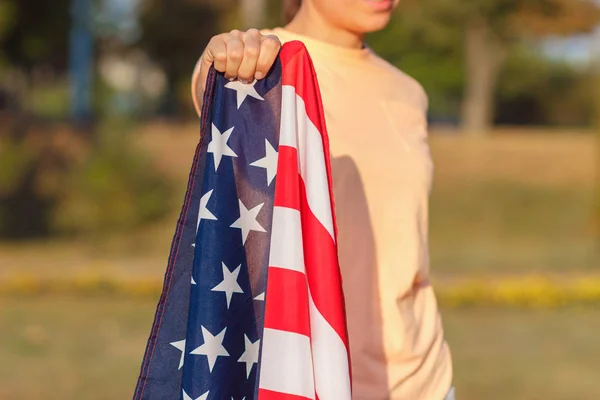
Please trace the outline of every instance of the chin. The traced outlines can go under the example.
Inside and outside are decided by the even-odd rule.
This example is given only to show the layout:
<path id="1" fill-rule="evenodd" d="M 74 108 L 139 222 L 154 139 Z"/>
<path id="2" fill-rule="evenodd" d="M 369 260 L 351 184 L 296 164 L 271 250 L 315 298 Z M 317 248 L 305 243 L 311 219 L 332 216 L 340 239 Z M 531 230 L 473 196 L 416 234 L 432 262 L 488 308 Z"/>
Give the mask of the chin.
<path id="1" fill-rule="evenodd" d="M 391 15 L 383 14 L 385 15 L 372 15 L 368 17 L 362 18 L 355 22 L 355 31 L 364 34 L 375 32 L 382 30 L 390 23 Z"/>

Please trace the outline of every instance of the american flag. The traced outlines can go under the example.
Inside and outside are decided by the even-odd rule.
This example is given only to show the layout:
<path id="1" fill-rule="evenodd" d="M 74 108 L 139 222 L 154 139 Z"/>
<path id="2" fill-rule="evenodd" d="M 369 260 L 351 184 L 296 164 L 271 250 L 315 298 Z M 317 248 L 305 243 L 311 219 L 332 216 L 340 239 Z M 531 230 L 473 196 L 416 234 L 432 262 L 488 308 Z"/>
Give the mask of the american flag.
<path id="1" fill-rule="evenodd" d="M 213 70 L 209 73 L 201 118 L 201 135 L 192 167 L 184 203 L 173 241 L 163 287 L 133 399 L 164 400 L 294 400 L 298 399 L 351 400 L 350 365 L 343 296 L 337 253 L 328 142 L 316 76 L 306 48 L 299 42 L 291 42 L 284 45 L 274 66 L 265 79 L 249 84 L 230 82 Z"/>

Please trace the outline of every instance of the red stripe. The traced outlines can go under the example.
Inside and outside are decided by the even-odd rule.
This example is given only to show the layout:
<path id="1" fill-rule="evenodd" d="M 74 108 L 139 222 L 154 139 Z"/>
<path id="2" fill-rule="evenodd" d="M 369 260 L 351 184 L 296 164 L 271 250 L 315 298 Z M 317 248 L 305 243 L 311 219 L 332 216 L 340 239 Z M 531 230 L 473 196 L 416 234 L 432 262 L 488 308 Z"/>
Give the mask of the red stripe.
<path id="1" fill-rule="evenodd" d="M 307 397 L 277 392 L 264 389 L 260 389 L 258 394 L 260 400 L 313 400 Z"/>
<path id="2" fill-rule="evenodd" d="M 308 117 L 321 134 L 327 175 L 334 230 L 334 239 L 312 212 L 309 206 L 305 185 L 298 169 L 298 150 L 287 146 L 280 146 L 275 197 L 275 206 L 287 207 L 299 210 L 301 216 L 303 248 L 306 272 L 306 277 L 302 280 L 302 273 L 274 268 L 269 268 L 266 308 L 265 324 L 281 324 L 278 329 L 292 331 L 309 327 L 310 319 L 298 321 L 299 316 L 306 318 L 309 308 L 306 287 L 300 285 L 308 283 L 310 294 L 318 311 L 336 332 L 345 345 L 349 360 L 348 341 L 345 318 L 345 308 L 336 246 L 337 228 L 335 220 L 329 146 L 323 110 L 316 75 L 306 48 L 299 42 L 289 42 L 284 45 L 280 57 L 282 64 L 282 84 L 293 86 L 298 96 L 303 99 Z M 259 400 L 301 400 L 305 397 L 286 394 L 259 389 Z M 286 303 L 294 306 L 291 313 Z M 304 307 L 305 312 L 300 312 L 300 307 Z M 306 301 L 306 306 L 300 304 Z"/>
<path id="3" fill-rule="evenodd" d="M 307 199 L 305 184 L 298 170 L 298 158 L 297 149 L 286 146 L 279 147 L 278 177 L 274 205 L 299 209 L 301 216 L 305 264 L 309 289 L 316 307 L 326 320 L 338 334 L 348 350 L 344 299 L 338 261 L 336 244 L 329 233 L 311 211 Z M 297 94 L 304 100 L 308 117 L 319 130 L 323 139 L 324 159 L 326 163 L 330 193 L 330 199 L 333 199 L 329 158 L 329 147 L 317 81 L 311 61 L 303 44 L 299 42 L 287 42 L 281 51 L 282 69 L 282 84 L 294 86 Z M 334 218 L 334 226 L 336 237 L 335 213 L 331 212 Z M 333 200 L 330 209 L 334 210 Z"/>
<path id="4" fill-rule="evenodd" d="M 308 290 L 306 276 L 301 272 L 280 268 L 270 267 L 268 273 L 268 282 L 266 294 L 266 303 L 268 306 L 268 311 L 265 316 L 264 327 L 269 328 L 301 334 L 310 337 L 310 324 L 309 317 Z"/>
<path id="5" fill-rule="evenodd" d="M 338 334 L 348 349 L 348 343 L 345 319 L 345 311 L 341 279 L 337 256 L 337 247 L 330 234 L 311 211 L 307 201 L 307 196 L 304 182 L 298 173 L 296 149 L 281 145 L 279 153 L 278 178 L 275 199 L 275 206 L 295 208 L 300 211 L 302 228 L 303 246 L 308 283 L 313 300 L 318 310 Z M 267 318 L 270 314 L 271 303 L 267 300 Z"/>
<path id="6" fill-rule="evenodd" d="M 277 178 L 275 191 L 274 206 L 286 207 L 300 210 L 300 195 L 298 161 L 297 149 L 289 146 L 279 146 L 278 153 L 278 157 Z"/>
<path id="7" fill-rule="evenodd" d="M 286 146 L 280 146 L 279 151 L 278 177 L 275 198 L 275 206 L 294 208 L 300 211 L 301 217 L 304 257 L 308 283 L 313 300 L 318 310 L 338 334 L 345 345 L 348 349 L 348 343 L 345 318 L 345 310 L 342 287 L 337 255 L 337 247 L 330 234 L 311 211 L 307 201 L 307 196 L 304 182 L 298 172 L 297 149 Z M 271 311 L 272 303 L 267 300 L 267 307 L 266 318 L 272 317 Z M 267 280 L 271 280 L 271 269 Z M 270 285 L 267 291 L 267 297 L 269 293 Z"/>
<path id="8" fill-rule="evenodd" d="M 337 333 L 348 350 L 348 344 L 345 314 L 345 308 L 340 271 L 338 262 L 336 245 L 330 234 L 312 212 L 308 206 L 304 182 L 300 179 L 300 186 L 302 199 L 301 204 L 301 216 L 305 266 L 310 293 L 317 309 Z"/>
<path id="9" fill-rule="evenodd" d="M 297 95 L 304 100 L 307 116 L 321 134 L 323 143 L 324 157 L 329 185 L 331 209 L 335 210 L 332 184 L 332 179 L 330 159 L 329 142 L 319 86 L 317 77 L 309 54 L 303 43 L 299 41 L 292 41 L 284 44 L 281 51 L 280 56 L 282 64 L 282 84 L 293 86 Z M 337 238 L 337 227 L 335 213 L 332 212 L 334 231 L 335 238 Z"/>

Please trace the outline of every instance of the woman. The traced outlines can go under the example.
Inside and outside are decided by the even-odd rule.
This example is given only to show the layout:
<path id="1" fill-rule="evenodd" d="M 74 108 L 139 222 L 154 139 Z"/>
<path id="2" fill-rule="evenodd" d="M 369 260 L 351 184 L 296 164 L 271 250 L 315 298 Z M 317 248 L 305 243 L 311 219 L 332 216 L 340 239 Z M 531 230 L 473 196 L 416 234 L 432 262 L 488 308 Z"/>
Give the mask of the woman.
<path id="1" fill-rule="evenodd" d="M 339 235 L 339 254 L 346 302 L 353 377 L 353 399 L 441 400 L 453 398 L 451 356 L 446 344 L 435 297 L 428 280 L 428 199 L 432 176 L 432 164 L 427 143 L 426 121 L 427 97 L 418 83 L 377 56 L 363 44 L 364 34 L 383 29 L 388 23 L 399 0 L 289 0 L 285 7 L 290 21 L 286 27 L 263 31 L 251 30 L 244 32 L 234 31 L 213 37 L 197 64 L 192 85 L 195 107 L 199 111 L 208 70 L 211 64 L 228 78 L 248 82 L 265 77 L 277 56 L 282 41 L 299 40 L 305 44 L 313 61 L 321 91 L 332 155 L 333 179 Z"/>

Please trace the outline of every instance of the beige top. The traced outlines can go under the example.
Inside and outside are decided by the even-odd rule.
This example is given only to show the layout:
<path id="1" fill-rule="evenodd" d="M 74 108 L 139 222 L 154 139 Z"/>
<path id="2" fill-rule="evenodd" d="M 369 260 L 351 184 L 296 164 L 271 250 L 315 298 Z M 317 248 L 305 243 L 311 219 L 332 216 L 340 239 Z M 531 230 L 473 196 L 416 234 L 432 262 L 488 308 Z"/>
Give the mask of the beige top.
<path id="1" fill-rule="evenodd" d="M 338 246 L 346 303 L 353 378 L 353 400 L 443 400 L 451 385 L 452 369 L 450 352 L 444 338 L 436 300 L 428 279 L 428 199 L 432 181 L 433 166 L 428 147 L 426 113 L 428 102 L 426 94 L 417 82 L 374 54 L 370 49 L 353 49 L 343 48 L 276 28 L 262 33 L 276 34 L 282 42 L 300 40 L 306 45 L 315 67 L 322 97 L 331 150 L 335 205 L 339 233 Z"/>

